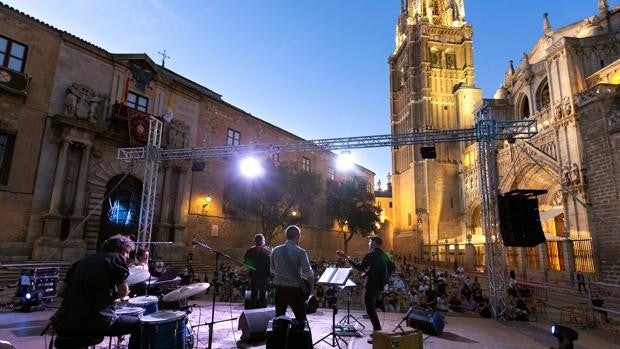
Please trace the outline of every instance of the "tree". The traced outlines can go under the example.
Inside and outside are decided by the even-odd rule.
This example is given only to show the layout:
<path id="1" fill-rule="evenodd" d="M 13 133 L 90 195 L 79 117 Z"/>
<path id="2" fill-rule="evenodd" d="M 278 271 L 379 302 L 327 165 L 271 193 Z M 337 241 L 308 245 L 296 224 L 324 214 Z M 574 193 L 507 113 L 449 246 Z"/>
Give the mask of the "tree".
<path id="1" fill-rule="evenodd" d="M 365 237 L 372 233 L 378 233 L 379 229 L 377 225 L 381 209 L 374 205 L 374 195 L 368 191 L 366 179 L 359 177 L 355 177 L 350 181 L 346 182 L 328 190 L 327 201 L 327 210 L 329 215 L 337 221 L 342 233 L 345 253 L 347 253 L 349 241 L 357 234 Z"/>
<path id="2" fill-rule="evenodd" d="M 261 223 L 261 230 L 269 244 L 280 230 L 291 224 L 300 224 L 306 222 L 309 217 L 310 208 L 314 200 L 321 190 L 320 175 L 306 171 L 301 171 L 286 163 L 278 165 L 266 160 L 263 164 L 264 175 L 250 179 L 238 177 L 228 184 L 225 190 L 225 201 L 229 212 L 234 211 L 245 216 L 258 218 Z"/>

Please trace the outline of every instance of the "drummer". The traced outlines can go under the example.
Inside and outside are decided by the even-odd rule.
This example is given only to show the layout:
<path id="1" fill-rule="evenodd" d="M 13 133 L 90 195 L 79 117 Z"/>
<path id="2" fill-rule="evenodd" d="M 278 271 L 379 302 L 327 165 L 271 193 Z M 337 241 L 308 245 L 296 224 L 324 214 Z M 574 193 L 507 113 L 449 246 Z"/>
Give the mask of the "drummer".
<path id="1" fill-rule="evenodd" d="M 148 266 L 149 258 L 149 250 L 139 247 L 136 253 L 136 261 L 129 266 L 130 275 L 135 272 L 143 270 L 147 272 L 149 271 L 149 264 Z M 130 296 L 138 296 L 147 294 L 147 289 L 149 285 L 145 282 L 140 282 L 130 286 Z M 153 281 L 149 276 L 149 282 Z M 158 278 L 154 278 L 155 282 Z"/>
<path id="2" fill-rule="evenodd" d="M 58 335 L 70 337 L 81 336 L 119 336 L 131 333 L 129 348 L 138 348 L 140 343 L 140 323 L 138 317 L 125 315 L 117 316 L 114 312 L 112 305 L 115 299 L 125 297 L 128 293 L 128 286 L 125 281 L 129 274 L 127 263 L 130 251 L 134 249 L 134 244 L 128 237 L 120 235 L 114 235 L 104 242 L 102 251 L 83 257 L 71 266 L 58 292 L 63 299 L 59 309 L 51 319 L 54 328 Z"/>

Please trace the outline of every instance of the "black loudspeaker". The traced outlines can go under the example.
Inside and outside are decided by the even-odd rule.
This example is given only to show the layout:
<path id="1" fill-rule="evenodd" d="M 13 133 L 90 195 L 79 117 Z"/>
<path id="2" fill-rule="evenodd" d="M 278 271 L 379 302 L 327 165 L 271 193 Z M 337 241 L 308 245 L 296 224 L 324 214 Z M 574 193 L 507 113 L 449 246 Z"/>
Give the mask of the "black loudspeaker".
<path id="1" fill-rule="evenodd" d="M 407 325 L 410 327 L 415 328 L 421 331 L 426 334 L 435 335 L 440 335 L 442 332 L 445 325 L 444 319 L 440 313 L 436 311 L 429 311 L 422 309 L 413 308 L 409 310 L 407 317 Z"/>
<path id="2" fill-rule="evenodd" d="M 269 320 L 266 337 L 266 349 L 282 349 L 286 348 L 305 349 L 312 349 L 312 337 L 308 322 L 306 321 L 303 328 L 292 326 L 288 317 L 284 316 Z"/>
<path id="3" fill-rule="evenodd" d="M 504 246 L 515 247 L 534 247 L 545 241 L 544 233 L 542 229 L 538 208 L 538 202 L 536 196 L 514 193 L 503 194 L 498 196 L 498 207 L 500 226 L 500 230 L 503 240 Z"/>
<path id="4" fill-rule="evenodd" d="M 420 148 L 420 152 L 422 159 L 434 159 L 437 157 L 436 152 L 436 150 L 434 146 L 430 147 L 422 147 Z"/>
<path id="5" fill-rule="evenodd" d="M 242 331 L 242 334 L 240 338 L 243 343 L 265 338 L 267 327 L 269 320 L 275 317 L 275 308 L 263 308 L 243 311 L 239 318 L 238 325 L 238 329 Z"/>

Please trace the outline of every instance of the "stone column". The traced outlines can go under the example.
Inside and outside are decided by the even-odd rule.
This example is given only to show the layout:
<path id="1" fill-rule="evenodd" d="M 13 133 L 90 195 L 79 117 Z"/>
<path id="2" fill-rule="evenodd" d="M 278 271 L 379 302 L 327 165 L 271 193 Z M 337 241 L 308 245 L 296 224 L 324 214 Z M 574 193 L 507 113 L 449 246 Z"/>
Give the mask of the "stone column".
<path id="1" fill-rule="evenodd" d="M 79 173 L 79 177 L 77 185 L 76 196 L 74 202 L 74 209 L 73 216 L 82 216 L 85 196 L 86 184 L 88 175 L 88 171 L 89 161 L 91 149 L 91 145 L 85 145 L 82 151 L 81 161 L 80 166 Z"/>
<path id="2" fill-rule="evenodd" d="M 83 211 L 84 213 L 84 204 L 86 193 L 86 184 L 88 176 L 88 170 L 91 148 L 91 144 L 84 144 L 82 151 L 75 195 L 73 203 L 73 211 L 68 238 L 63 245 L 62 254 L 62 259 L 71 261 L 76 260 L 83 256 L 86 250 L 86 243 L 83 238 L 85 225 Z"/>
<path id="3" fill-rule="evenodd" d="M 178 169 L 177 185 L 176 192 L 176 199 L 174 209 L 174 220 L 175 230 L 174 243 L 184 245 L 185 241 L 184 240 L 185 236 L 184 231 L 184 225 L 181 224 L 181 218 L 183 202 L 185 183 L 185 177 L 187 169 L 182 167 Z"/>
<path id="4" fill-rule="evenodd" d="M 543 244 L 538 245 L 540 260 L 540 266 L 544 274 L 544 282 L 548 282 L 548 254 L 547 247 L 546 243 L 541 243 Z"/>
<path id="5" fill-rule="evenodd" d="M 172 179 L 173 175 L 172 166 L 169 164 L 165 164 L 164 177 L 163 192 L 161 198 L 161 209 L 160 222 L 158 228 L 157 240 L 163 241 L 167 240 L 169 230 L 171 226 L 169 219 L 170 213 L 170 189 L 172 185 Z"/>
<path id="6" fill-rule="evenodd" d="M 64 187 L 64 183 L 66 171 L 66 164 L 70 142 L 66 140 L 63 140 L 60 148 L 56 170 L 51 199 L 50 204 L 49 213 L 52 215 L 58 215 L 59 213 L 58 209 L 62 196 Z"/>
<path id="7" fill-rule="evenodd" d="M 474 269 L 475 267 L 475 249 L 473 244 L 468 242 L 465 246 L 465 253 L 466 259 L 465 264 L 465 268 L 470 271 Z"/>
<path id="8" fill-rule="evenodd" d="M 562 242 L 562 247 L 564 259 L 564 270 L 569 273 L 571 277 L 572 282 L 573 273 L 575 272 L 576 268 L 575 264 L 573 244 L 572 240 L 568 239 L 564 239 Z"/>

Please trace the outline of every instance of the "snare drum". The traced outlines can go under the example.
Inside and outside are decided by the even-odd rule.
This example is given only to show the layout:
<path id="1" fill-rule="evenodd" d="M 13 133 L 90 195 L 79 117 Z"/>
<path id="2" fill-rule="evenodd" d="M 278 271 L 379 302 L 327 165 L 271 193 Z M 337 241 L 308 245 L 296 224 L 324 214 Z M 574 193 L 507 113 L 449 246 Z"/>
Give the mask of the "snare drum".
<path id="1" fill-rule="evenodd" d="M 165 310 L 144 316 L 140 319 L 141 325 L 141 339 L 140 348 L 145 349 L 184 349 L 187 343 L 187 334 L 186 313 L 181 311 L 175 311 Z"/>
<path id="2" fill-rule="evenodd" d="M 155 296 L 140 296 L 129 299 L 128 304 L 134 307 L 139 307 L 144 309 L 144 315 L 148 315 L 154 313 L 158 311 L 158 305 L 159 299 Z"/>
<path id="3" fill-rule="evenodd" d="M 124 307 L 114 310 L 115 314 L 120 316 L 121 315 L 133 316 L 142 317 L 145 311 L 145 309 L 140 307 Z"/>

